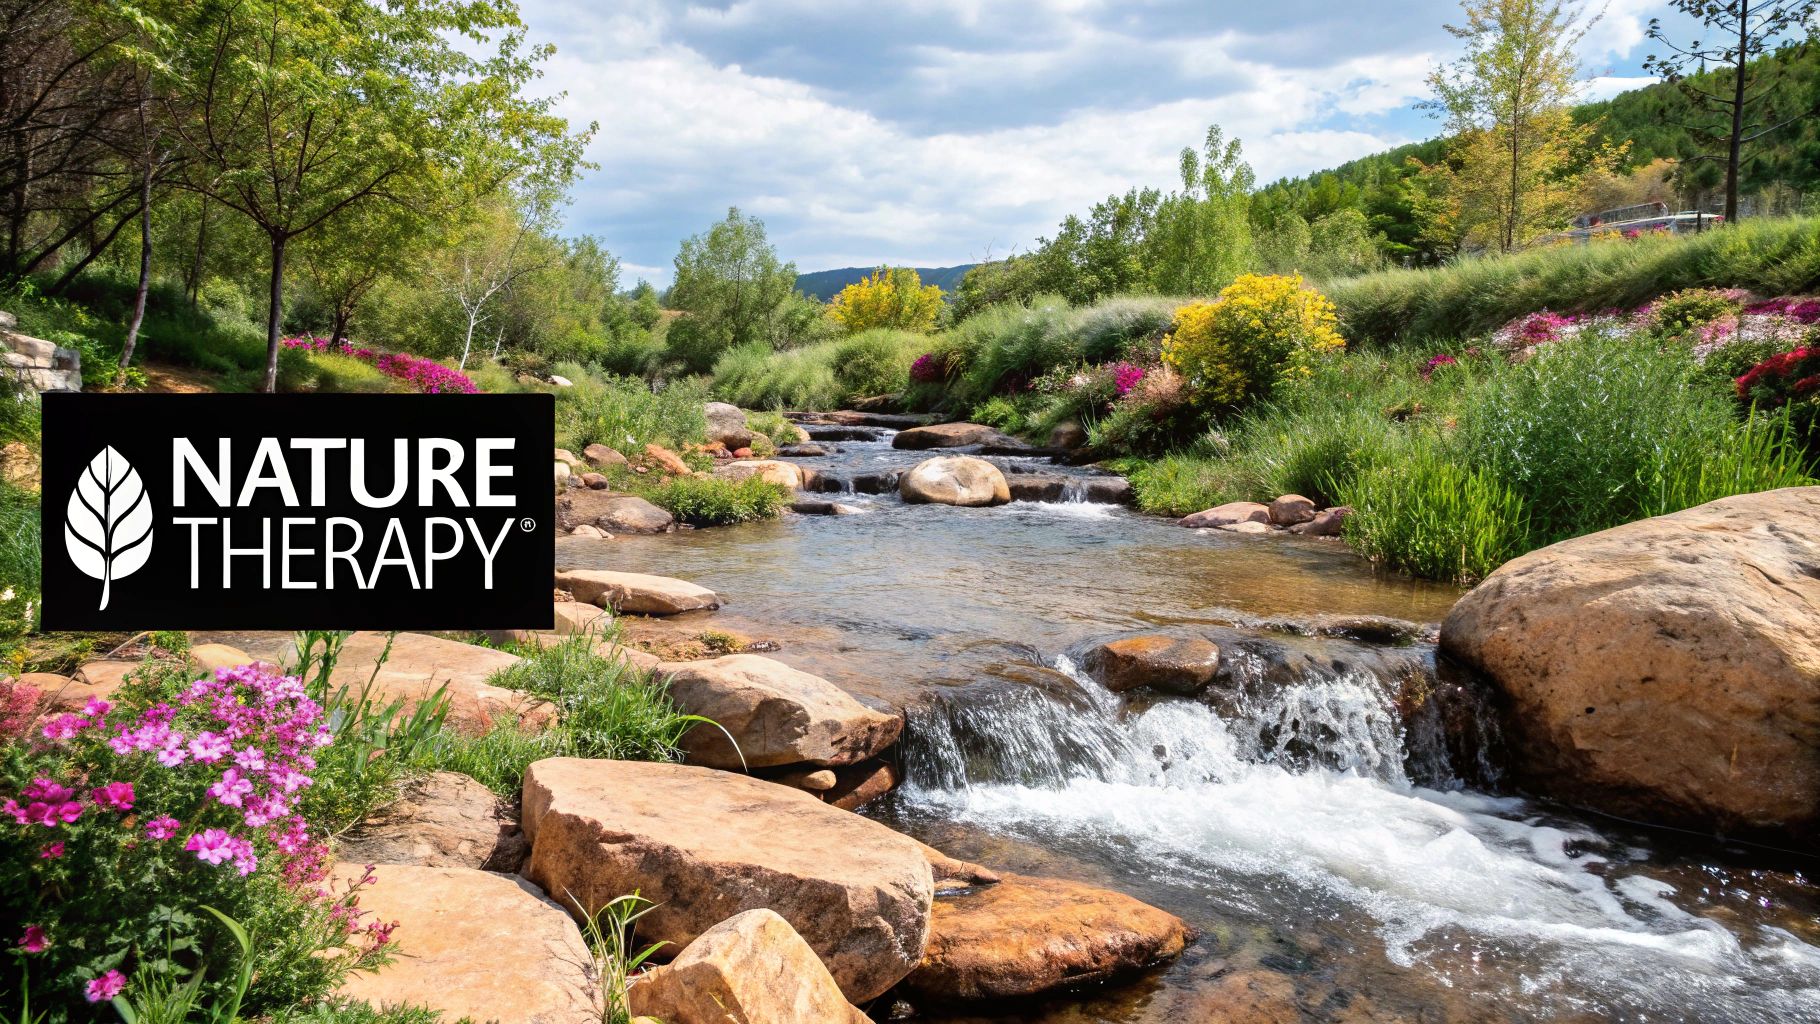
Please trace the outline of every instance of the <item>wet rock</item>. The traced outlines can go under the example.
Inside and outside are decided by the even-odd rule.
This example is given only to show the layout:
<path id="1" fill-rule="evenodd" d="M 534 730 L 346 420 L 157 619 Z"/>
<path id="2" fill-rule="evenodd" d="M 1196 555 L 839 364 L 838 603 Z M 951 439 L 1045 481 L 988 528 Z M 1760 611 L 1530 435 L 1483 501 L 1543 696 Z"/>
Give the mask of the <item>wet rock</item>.
<path id="1" fill-rule="evenodd" d="M 1213 528 L 1224 532 L 1251 535 L 1266 535 L 1274 532 L 1274 528 L 1266 523 L 1254 521 L 1245 521 L 1220 525 Z"/>
<path id="2" fill-rule="evenodd" d="M 338 855 L 349 862 L 380 864 L 410 864 L 437 867 L 458 867 L 515 872 L 528 852 L 528 845 L 504 802 L 478 781 L 455 772 L 437 771 L 409 784 L 398 799 L 370 815 L 337 845 Z"/>
<path id="3" fill-rule="evenodd" d="M 577 601 L 625 613 L 656 615 L 672 615 L 687 611 L 718 608 L 721 603 L 717 593 L 695 584 L 673 578 L 646 574 L 584 569 L 560 571 L 555 576 L 556 585 L 571 592 Z"/>
<path id="4" fill-rule="evenodd" d="M 900 784 L 901 776 L 896 765 L 885 760 L 876 759 L 838 769 L 836 785 L 822 795 L 830 805 L 843 810 L 854 811 L 873 801 L 886 795 Z"/>
<path id="5" fill-rule="evenodd" d="M 588 463 L 594 467 L 602 469 L 627 466 L 629 462 L 624 455 L 615 449 L 599 443 L 593 443 L 585 447 L 582 454 Z"/>
<path id="6" fill-rule="evenodd" d="M 817 955 L 788 922 L 770 909 L 754 909 L 737 915 L 703 932 L 667 965 L 653 969 L 633 983 L 628 994 L 631 1012 L 675 1024 L 870 1024 L 870 1018 L 850 1004 Z"/>
<path id="7" fill-rule="evenodd" d="M 544 894 L 518 876 L 454 867 L 382 865 L 373 869 L 374 883 L 360 892 L 360 906 L 374 921 L 398 923 L 392 935 L 398 954 L 378 971 L 349 974 L 337 994 L 379 1005 L 412 1004 L 442 1011 L 443 1018 L 523 1022 L 527 1024 L 598 1024 L 598 989 L 591 975 L 592 960 L 574 920 Z M 332 874 L 339 887 L 361 876 L 363 868 L 343 863 Z"/>
<path id="8" fill-rule="evenodd" d="M 1132 490 L 1128 481 L 1120 477 L 1108 475 L 1084 476 L 1067 476 L 1024 472 L 1007 474 L 1008 488 L 1013 500 L 1047 502 L 1075 501 L 1104 504 L 1124 504 L 1132 499 Z"/>
<path id="9" fill-rule="evenodd" d="M 1257 502 L 1231 502 L 1195 513 L 1178 520 L 1178 525 L 1190 528 L 1209 528 L 1245 522 L 1269 523 L 1269 507 Z"/>
<path id="10" fill-rule="evenodd" d="M 1059 424 L 1053 428 L 1048 440 L 1048 447 L 1073 450 L 1082 447 L 1088 442 L 1087 434 L 1083 426 L 1077 421 L 1070 420 Z"/>
<path id="11" fill-rule="evenodd" d="M 1317 509 L 1315 502 L 1303 496 L 1294 494 L 1287 494 L 1278 497 L 1271 502 L 1268 509 L 1269 522 L 1274 525 L 1285 527 L 1311 522 L 1315 517 Z"/>
<path id="12" fill-rule="evenodd" d="M 1215 644 L 1202 638 L 1148 635 L 1124 638 L 1099 645 L 1089 650 L 1083 659 L 1083 668 L 1107 689 L 1120 692 L 1142 687 L 1163 692 L 1193 694 L 1205 689 L 1214 679 L 1220 665 L 1220 648 Z"/>
<path id="13" fill-rule="evenodd" d="M 730 451 L 750 447 L 756 435 L 749 429 L 745 412 L 733 405 L 721 402 L 709 402 L 703 407 L 706 423 L 706 438 L 710 443 L 717 442 L 724 445 Z"/>
<path id="14" fill-rule="evenodd" d="M 709 660 L 664 664 L 659 671 L 668 678 L 671 697 L 682 712 L 703 716 L 720 727 L 698 724 L 680 742 L 691 763 L 732 770 L 806 763 L 821 766 L 841 766 L 863 761 L 894 743 L 902 731 L 902 719 L 869 709 L 828 681 L 760 655 L 735 654 Z"/>
<path id="15" fill-rule="evenodd" d="M 829 516 L 858 514 L 864 511 L 856 506 L 838 502 L 820 500 L 798 499 L 790 507 L 796 514 Z"/>
<path id="16" fill-rule="evenodd" d="M 899 492 L 904 501 L 911 503 L 934 503 L 970 507 L 1004 504 L 1011 500 L 1007 481 L 998 468 L 986 461 L 968 456 L 947 456 L 927 459 L 903 475 L 899 482 Z"/>
<path id="17" fill-rule="evenodd" d="M 581 490 L 569 492 L 558 497 L 556 504 L 558 527 L 571 532 L 579 526 L 589 525 L 608 533 L 629 534 L 646 534 L 666 532 L 673 528 L 674 518 L 670 513 L 637 496 L 606 491 Z"/>
<path id="18" fill-rule="evenodd" d="M 1181 919 L 1122 894 L 1075 882 L 1007 874 L 995 886 L 944 896 L 935 900 L 926 957 L 904 982 L 904 988 L 937 1000 L 977 1000 L 1027 997 L 1065 987 L 1104 981 L 1178 955 L 1194 937 L 1194 931 Z"/>
<path id="19" fill-rule="evenodd" d="M 1312 519 L 1289 527 L 1289 532 L 1300 535 L 1323 537 L 1337 537 L 1341 535 L 1343 520 L 1354 511 L 1348 506 L 1336 506 L 1316 513 Z"/>
<path id="20" fill-rule="evenodd" d="M 818 472 L 810 479 L 805 481 L 805 489 L 821 493 L 884 494 L 897 492 L 903 473 L 896 470 L 881 470 L 845 475 L 831 471 Z"/>
<path id="21" fill-rule="evenodd" d="M 875 427 L 831 425 L 810 423 L 801 425 L 811 441 L 857 441 L 866 442 L 883 440 L 888 432 L 884 429 Z"/>
<path id="22" fill-rule="evenodd" d="M 822 424 L 875 427 L 895 430 L 923 426 L 933 422 L 937 417 L 926 414 L 893 413 L 880 409 L 853 409 L 822 413 L 787 413 L 787 415 L 803 425 Z"/>
<path id="23" fill-rule="evenodd" d="M 1515 772 L 1524 783 L 1567 802 L 1637 819 L 1708 830 L 1820 833 L 1820 486 L 1742 495 L 1554 544 L 1508 562 L 1460 600 L 1442 625 L 1444 651 L 1488 676 L 1505 697 Z"/>
<path id="24" fill-rule="evenodd" d="M 1289 977 L 1276 971 L 1257 969 L 1234 972 L 1222 976 L 1208 988 L 1181 993 L 1170 1000 L 1171 1009 L 1178 1008 L 1180 1015 L 1169 1018 L 1187 1021 L 1217 1021 L 1223 1024 L 1301 1024 L 1308 1019 L 1299 1008 L 1294 983 Z"/>
<path id="25" fill-rule="evenodd" d="M 523 729 L 542 729 L 555 719 L 554 709 L 540 699 L 489 683 L 493 674 L 518 664 L 521 659 L 510 653 L 418 633 L 402 632 L 393 638 L 389 654 L 375 674 L 375 666 L 387 643 L 387 634 L 363 630 L 350 636 L 343 646 L 329 682 L 331 689 L 346 689 L 351 694 L 365 693 L 380 705 L 402 700 L 408 711 L 445 689 L 449 707 L 444 726 L 467 735 L 482 735 L 500 721 L 514 722 Z"/>
<path id="26" fill-rule="evenodd" d="M 751 460 L 731 462 L 716 469 L 713 475 L 726 479 L 737 481 L 754 477 L 795 490 L 804 489 L 805 478 L 813 473 L 790 462 L 775 460 Z"/>
<path id="27" fill-rule="evenodd" d="M 989 426 L 962 422 L 913 427 L 899 431 L 892 440 L 893 448 L 911 450 L 963 447 L 975 445 L 1016 443 L 1014 439 Z"/>
<path id="28" fill-rule="evenodd" d="M 791 924 L 822 960 L 849 1001 L 865 1001 L 885 992 L 922 960 L 933 893 L 933 875 L 918 843 L 868 819 L 828 806 L 810 794 L 743 775 L 683 765 L 562 758 L 537 761 L 526 770 L 522 820 L 534 850 L 525 873 L 548 891 L 571 892 L 588 914 L 625 893 L 638 891 L 655 905 L 639 923 L 640 941 L 665 941 L 681 948 L 727 918 L 751 909 L 770 908 Z"/>
<path id="29" fill-rule="evenodd" d="M 692 472 L 689 467 L 677 454 L 662 446 L 653 443 L 644 445 L 643 454 L 646 463 L 667 474 L 674 475 L 687 475 Z"/>
<path id="30" fill-rule="evenodd" d="M 930 865 L 939 890 L 946 883 L 957 883 L 961 885 L 986 885 L 997 884 L 1002 879 L 999 874 L 983 866 L 955 858 L 931 846 L 920 844 Z M 953 888 L 954 884 L 947 886 Z"/>
<path id="31" fill-rule="evenodd" d="M 593 525 L 583 523 L 569 532 L 571 536 L 587 539 L 604 540 L 611 540 L 613 535 Z"/>
<path id="32" fill-rule="evenodd" d="M 786 445 L 778 449 L 777 454 L 781 457 L 800 458 L 823 457 L 829 455 L 829 450 L 822 445 L 808 442 Z"/>

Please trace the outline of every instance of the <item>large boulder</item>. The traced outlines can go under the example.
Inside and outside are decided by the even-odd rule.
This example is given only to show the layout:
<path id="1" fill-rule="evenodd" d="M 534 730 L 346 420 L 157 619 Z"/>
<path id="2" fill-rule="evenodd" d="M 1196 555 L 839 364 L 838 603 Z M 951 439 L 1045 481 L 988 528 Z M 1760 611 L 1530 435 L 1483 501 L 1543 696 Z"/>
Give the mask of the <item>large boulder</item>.
<path id="1" fill-rule="evenodd" d="M 1178 525 L 1189 528 L 1213 528 L 1251 522 L 1268 524 L 1270 520 L 1270 508 L 1262 503 L 1240 501 L 1228 503 L 1195 513 L 1178 520 Z"/>
<path id="2" fill-rule="evenodd" d="M 919 844 L 869 819 L 828 806 L 810 794 L 751 777 L 707 768 L 655 763 L 557 758 L 534 762 L 526 772 L 522 803 L 523 825 L 533 844 L 526 875 L 547 891 L 571 894 L 588 914 L 625 893 L 637 892 L 654 904 L 638 924 L 640 941 L 664 941 L 679 949 L 729 917 L 753 909 L 770 908 L 790 923 L 823 960 L 849 1002 L 863 1002 L 888 990 L 922 960 L 933 893 L 932 872 Z"/>
<path id="3" fill-rule="evenodd" d="M 754 909 L 737 915 L 703 932 L 667 965 L 651 970 L 635 981 L 628 993 L 631 1014 L 649 1016 L 670 1024 L 870 1024 L 870 1018 L 849 1003 L 814 951 L 781 916 L 768 909 Z"/>
<path id="4" fill-rule="evenodd" d="M 1217 644 L 1201 638 L 1158 635 L 1140 635 L 1107 642 L 1090 649 L 1083 658 L 1083 668 L 1110 691 L 1119 692 L 1140 688 L 1183 694 L 1195 694 L 1205 689 L 1214 681 L 1220 665 L 1220 650 Z"/>
<path id="5" fill-rule="evenodd" d="M 644 446 L 643 457 L 648 466 L 670 475 L 689 475 L 692 471 L 679 455 L 665 447 L 651 442 Z"/>
<path id="6" fill-rule="evenodd" d="M 15 378 L 40 392 L 54 390 L 81 391 L 80 352 L 59 346 L 52 342 L 21 334 L 6 326 L 0 328 L 0 372 Z"/>
<path id="7" fill-rule="evenodd" d="M 515 819 L 494 793 L 472 778 L 455 772 L 437 771 L 410 783 L 398 799 L 370 815 L 338 842 L 338 857 L 351 862 L 379 864 L 410 864 L 437 867 L 460 867 L 511 872 L 516 870 L 529 851 Z"/>
<path id="8" fill-rule="evenodd" d="M 1505 696 L 1511 752 L 1520 781 L 1569 802 L 1633 818 L 1717 830 L 1820 832 L 1820 486 L 1743 495 L 1558 543 L 1506 563 L 1458 602 L 1443 624 L 1440 643 L 1447 654 L 1483 672 Z"/>
<path id="9" fill-rule="evenodd" d="M 674 517 L 667 511 L 638 496 L 598 490 L 572 490 L 558 497 L 556 504 L 558 525 L 562 531 L 573 531 L 576 527 L 587 525 L 613 534 L 646 534 L 666 532 L 673 527 Z"/>
<path id="10" fill-rule="evenodd" d="M 1182 919 L 1122 894 L 1067 880 L 1006 875 L 995 885 L 945 894 L 935 901 L 926 958 L 904 981 L 906 989 L 940 1000 L 1004 999 L 1026 997 L 1061 988 L 1097 982 L 1135 971 L 1179 954 L 1196 935 Z"/>
<path id="11" fill-rule="evenodd" d="M 898 449 L 919 450 L 1005 443 L 1016 444 L 1015 440 L 986 425 L 963 422 L 914 427 L 899 431 L 892 440 L 893 447 Z"/>
<path id="12" fill-rule="evenodd" d="M 1278 497 L 1269 504 L 1268 510 L 1269 522 L 1276 526 L 1287 527 L 1310 522 L 1316 518 L 1317 508 L 1313 500 L 1299 494 L 1286 494 Z"/>
<path id="13" fill-rule="evenodd" d="M 805 489 L 805 479 L 813 473 L 789 461 L 768 460 L 743 460 L 732 462 L 717 468 L 714 472 L 715 476 L 734 481 L 739 481 L 754 477 L 795 490 Z"/>
<path id="14" fill-rule="evenodd" d="M 526 729 L 546 728 L 555 718 L 554 708 L 538 698 L 491 684 L 494 674 L 518 664 L 521 659 L 507 652 L 418 633 L 396 633 L 383 663 L 375 667 L 387 646 L 387 634 L 365 630 L 351 635 L 343 645 L 328 684 L 355 697 L 363 693 L 380 707 L 399 700 L 408 710 L 433 697 L 439 691 L 447 691 L 448 710 L 444 725 L 464 734 L 479 735 L 489 731 L 497 721 L 511 721 Z"/>
<path id="15" fill-rule="evenodd" d="M 383 864 L 373 869 L 373 883 L 360 891 L 360 908 L 375 922 L 397 922 L 391 937 L 397 948 L 393 961 L 375 971 L 349 974 L 337 994 L 380 1005 L 413 1004 L 442 1011 L 444 1020 L 509 1021 L 530 1024 L 599 1024 L 598 987 L 592 975 L 593 960 L 574 921 L 564 910 L 520 877 L 465 868 Z M 341 863 L 332 874 L 338 888 L 362 876 L 363 868 Z"/>
<path id="16" fill-rule="evenodd" d="M 603 570 L 569 570 L 556 572 L 555 585 L 572 593 L 577 601 L 631 614 L 670 615 L 688 611 L 717 609 L 721 602 L 715 592 L 683 580 L 653 575 Z"/>
<path id="17" fill-rule="evenodd" d="M 658 671 L 669 678 L 669 693 L 681 711 L 705 717 L 715 725 L 698 724 L 684 736 L 681 744 L 691 763 L 726 769 L 807 763 L 824 766 L 840 766 L 862 761 L 894 743 L 902 732 L 902 718 L 869 709 L 832 683 L 774 660 L 753 654 L 733 654 L 716 659 L 665 664 Z"/>
<path id="18" fill-rule="evenodd" d="M 706 423 L 706 439 L 708 443 L 720 442 L 730 451 L 749 447 L 756 436 L 747 423 L 746 413 L 736 406 L 721 402 L 709 402 L 703 407 Z"/>
<path id="19" fill-rule="evenodd" d="M 1007 481 L 999 469 L 985 460 L 966 456 L 945 456 L 925 460 L 903 475 L 898 482 L 899 492 L 904 501 L 912 503 L 931 503 L 973 507 L 1003 504 L 1011 500 Z"/>
<path id="20" fill-rule="evenodd" d="M 628 461 L 625 456 L 615 449 L 600 443 L 592 443 L 585 447 L 582 454 L 589 464 L 597 468 L 602 469 L 628 466 Z"/>

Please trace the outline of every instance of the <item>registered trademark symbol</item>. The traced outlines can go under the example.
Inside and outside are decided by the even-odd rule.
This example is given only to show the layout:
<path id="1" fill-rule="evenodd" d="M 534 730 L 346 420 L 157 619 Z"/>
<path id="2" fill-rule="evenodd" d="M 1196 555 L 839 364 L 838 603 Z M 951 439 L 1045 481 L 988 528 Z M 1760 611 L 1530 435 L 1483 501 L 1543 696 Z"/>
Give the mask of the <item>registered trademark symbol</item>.
<path id="1" fill-rule="evenodd" d="M 534 532 L 536 528 L 536 523 L 534 519 L 530 517 L 526 517 L 520 520 L 520 527 L 523 532 Z"/>

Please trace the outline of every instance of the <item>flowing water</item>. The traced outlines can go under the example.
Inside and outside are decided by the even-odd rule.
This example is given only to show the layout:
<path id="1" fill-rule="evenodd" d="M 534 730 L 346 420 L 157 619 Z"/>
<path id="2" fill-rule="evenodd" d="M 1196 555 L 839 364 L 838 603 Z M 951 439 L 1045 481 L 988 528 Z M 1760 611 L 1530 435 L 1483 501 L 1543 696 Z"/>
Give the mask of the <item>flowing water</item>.
<path id="1" fill-rule="evenodd" d="M 841 494 L 859 513 L 608 542 L 559 541 L 558 564 L 682 575 L 719 591 L 731 604 L 682 628 L 728 628 L 782 643 L 781 658 L 834 680 L 870 703 L 906 709 L 905 787 L 870 813 L 956 855 L 1004 870 L 1072 877 L 1124 891 L 1187 918 L 1203 935 L 1181 959 L 1133 982 L 1018 1006 L 952 1011 L 921 1006 L 922 1019 L 949 1021 L 1820 1021 L 1820 891 L 1808 880 L 1814 864 L 1794 855 L 1679 841 L 1504 794 L 1497 781 L 1497 742 L 1475 686 L 1435 667 L 1432 647 L 1387 648 L 1256 630 L 1340 613 L 1438 621 L 1455 591 L 1378 574 L 1333 542 L 1191 531 L 1103 504 L 1021 502 L 991 510 L 903 505 L 890 495 Z M 1091 644 L 1135 632 L 1266 637 L 1266 655 L 1222 641 L 1240 686 L 1219 701 L 1117 697 L 1083 676 L 1076 663 Z M 848 480 L 905 467 L 925 456 L 874 443 L 846 443 L 832 459 L 801 461 Z"/>

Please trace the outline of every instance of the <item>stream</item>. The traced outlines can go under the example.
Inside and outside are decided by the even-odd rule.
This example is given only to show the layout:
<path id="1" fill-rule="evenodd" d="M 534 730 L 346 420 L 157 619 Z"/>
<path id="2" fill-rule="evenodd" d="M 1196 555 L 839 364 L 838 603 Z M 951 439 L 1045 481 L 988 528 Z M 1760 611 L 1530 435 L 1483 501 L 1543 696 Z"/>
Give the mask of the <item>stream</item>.
<path id="1" fill-rule="evenodd" d="M 558 565 L 670 574 L 713 588 L 729 602 L 719 613 L 686 615 L 676 629 L 726 629 L 781 644 L 780 659 L 830 679 L 872 705 L 906 712 L 903 787 L 865 812 L 952 854 L 1002 870 L 1069 877 L 1125 892 L 1183 917 L 1203 933 L 1180 959 L 1129 982 L 1008 1007 L 920 1008 L 916 1019 L 941 1022 L 1452 1021 L 1820 1022 L 1820 893 L 1811 859 L 1627 827 L 1513 795 L 1498 780 L 1498 738 L 1477 686 L 1437 664 L 1431 644 L 1389 648 L 1284 631 L 1327 615 L 1376 615 L 1438 623 L 1459 592 L 1378 572 L 1334 541 L 1188 530 L 1111 505 L 1031 501 L 984 509 L 903 505 L 893 494 L 827 493 L 858 512 L 610 541 L 559 539 Z M 1243 691 L 1223 702 L 1109 693 L 1077 668 L 1091 645 L 1137 632 L 1230 637 L 1237 630 L 1289 653 L 1276 661 L 1237 650 Z M 836 481 L 904 469 L 935 453 L 892 450 L 888 440 L 839 442 L 830 457 L 796 460 Z M 1232 1003 L 1235 978 L 1264 978 L 1295 1005 Z"/>

